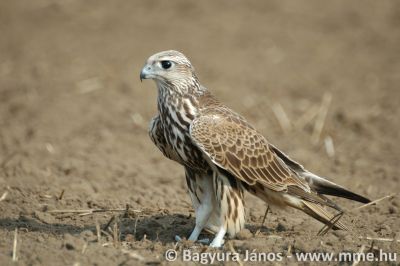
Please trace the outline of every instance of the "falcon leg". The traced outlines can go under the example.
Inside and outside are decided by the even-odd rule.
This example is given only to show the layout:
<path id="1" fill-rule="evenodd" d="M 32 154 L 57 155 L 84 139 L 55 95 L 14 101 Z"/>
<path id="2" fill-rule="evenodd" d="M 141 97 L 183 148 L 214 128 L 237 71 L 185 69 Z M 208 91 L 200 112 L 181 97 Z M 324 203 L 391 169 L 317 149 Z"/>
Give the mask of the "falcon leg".
<path id="1" fill-rule="evenodd" d="M 196 215 L 196 224 L 194 229 L 188 239 L 192 241 L 197 241 L 200 234 L 207 224 L 212 213 L 214 209 L 215 201 L 213 190 L 213 181 L 212 177 L 192 170 L 193 169 L 186 168 L 186 179 L 193 205 Z"/>
<path id="2" fill-rule="evenodd" d="M 217 211 L 219 220 L 217 233 L 214 239 L 210 245 L 212 247 L 221 247 L 224 242 L 224 237 L 227 232 L 230 237 L 234 237 L 240 230 L 244 228 L 245 221 L 244 202 L 244 190 L 242 184 L 226 171 L 214 176 L 214 190 L 218 205 Z"/>
<path id="3" fill-rule="evenodd" d="M 204 228 L 213 210 L 213 205 L 212 207 L 211 202 L 207 202 L 202 203 L 196 210 L 196 225 L 193 231 L 189 237 L 188 240 L 195 241 L 197 240 L 200 234 Z"/>

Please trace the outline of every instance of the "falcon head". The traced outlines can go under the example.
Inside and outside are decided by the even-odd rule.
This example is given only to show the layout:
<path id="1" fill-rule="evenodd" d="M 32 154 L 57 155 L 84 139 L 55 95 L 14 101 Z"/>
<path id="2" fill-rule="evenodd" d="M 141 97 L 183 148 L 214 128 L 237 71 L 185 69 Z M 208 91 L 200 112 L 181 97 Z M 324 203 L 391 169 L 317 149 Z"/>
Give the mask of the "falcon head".
<path id="1" fill-rule="evenodd" d="M 170 88 L 179 88 L 183 89 L 194 85 L 198 83 L 197 78 L 195 74 L 194 69 L 189 60 L 182 53 L 172 50 L 167 51 L 163 51 L 150 56 L 141 71 L 140 76 L 141 81 L 144 79 L 153 79 L 157 83 L 158 87 L 165 87 L 166 84 Z"/>

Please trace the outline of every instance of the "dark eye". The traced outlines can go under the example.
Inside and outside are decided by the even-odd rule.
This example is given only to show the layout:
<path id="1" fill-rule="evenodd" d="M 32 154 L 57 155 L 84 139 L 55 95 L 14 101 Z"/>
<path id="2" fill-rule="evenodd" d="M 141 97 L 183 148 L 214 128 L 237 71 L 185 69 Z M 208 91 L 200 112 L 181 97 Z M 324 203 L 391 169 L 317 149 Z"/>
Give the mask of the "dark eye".
<path id="1" fill-rule="evenodd" d="M 168 69 L 172 66 L 172 62 L 168 60 L 163 60 L 165 61 L 161 61 L 161 65 L 163 69 Z"/>

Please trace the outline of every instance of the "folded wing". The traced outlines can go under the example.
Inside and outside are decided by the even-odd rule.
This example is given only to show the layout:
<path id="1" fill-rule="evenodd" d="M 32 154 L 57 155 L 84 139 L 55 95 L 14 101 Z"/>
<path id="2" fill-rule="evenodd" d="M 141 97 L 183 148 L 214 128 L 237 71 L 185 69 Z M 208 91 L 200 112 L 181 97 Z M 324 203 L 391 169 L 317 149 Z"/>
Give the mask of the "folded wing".
<path id="1" fill-rule="evenodd" d="M 209 114 L 194 120 L 191 125 L 190 130 L 191 137 L 194 142 L 205 154 L 209 156 L 210 160 L 218 166 L 224 169 L 240 180 L 250 185 L 258 183 L 262 184 L 268 188 L 277 191 L 287 191 L 289 186 L 294 186 L 299 188 L 305 192 L 310 192 L 310 188 L 304 179 L 299 178 L 272 150 L 266 139 L 254 129 L 241 121 L 235 121 L 235 117 L 225 116 L 218 114 Z"/>

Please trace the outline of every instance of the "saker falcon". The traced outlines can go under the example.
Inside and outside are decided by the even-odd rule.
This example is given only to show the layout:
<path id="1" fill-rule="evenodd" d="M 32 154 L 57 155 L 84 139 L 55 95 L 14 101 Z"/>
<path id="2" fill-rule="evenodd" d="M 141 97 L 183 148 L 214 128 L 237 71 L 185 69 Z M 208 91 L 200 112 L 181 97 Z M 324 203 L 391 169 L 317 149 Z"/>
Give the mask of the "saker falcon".
<path id="1" fill-rule="evenodd" d="M 197 240 L 202 230 L 206 228 L 217 234 L 210 245 L 214 247 L 222 246 L 226 232 L 231 238 L 245 226 L 244 191 L 248 191 L 269 204 L 294 207 L 304 212 L 325 224 L 330 224 L 333 215 L 324 208 L 328 207 L 341 211 L 340 207 L 324 195 L 332 195 L 366 203 L 371 202 L 366 198 L 354 193 L 326 179 L 311 173 L 267 141 L 247 120 L 219 101 L 200 83 L 190 62 L 181 52 L 170 50 L 152 55 L 147 61 L 140 74 L 140 79 L 151 79 L 155 81 L 158 91 L 158 114 L 150 122 L 149 135 L 154 143 L 166 157 L 182 165 L 185 170 L 187 184 L 196 215 L 195 227 L 188 239 L 193 241 Z M 333 225 L 333 229 L 346 229 L 345 225 L 339 221 Z"/>

